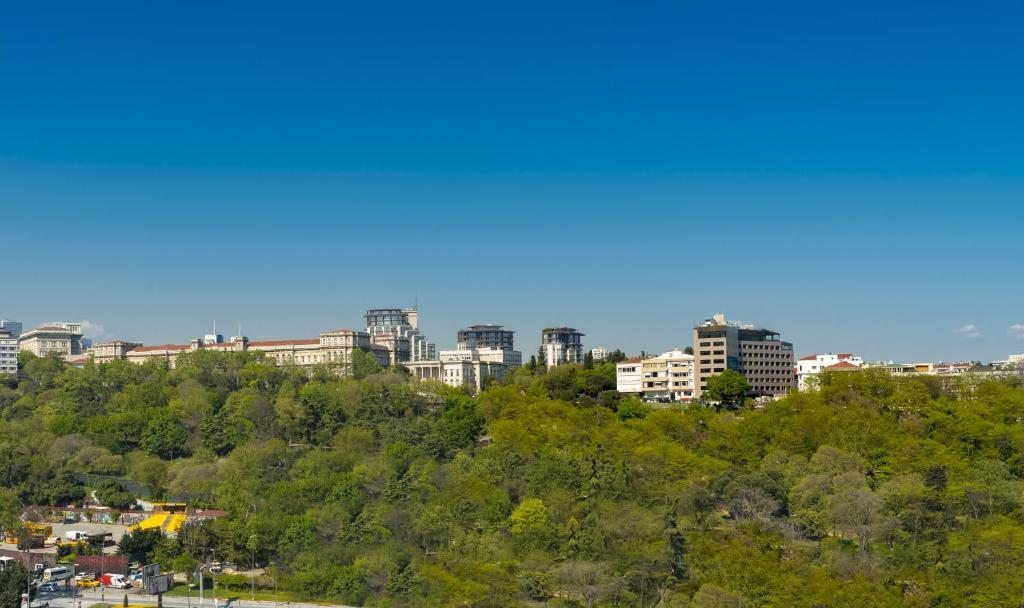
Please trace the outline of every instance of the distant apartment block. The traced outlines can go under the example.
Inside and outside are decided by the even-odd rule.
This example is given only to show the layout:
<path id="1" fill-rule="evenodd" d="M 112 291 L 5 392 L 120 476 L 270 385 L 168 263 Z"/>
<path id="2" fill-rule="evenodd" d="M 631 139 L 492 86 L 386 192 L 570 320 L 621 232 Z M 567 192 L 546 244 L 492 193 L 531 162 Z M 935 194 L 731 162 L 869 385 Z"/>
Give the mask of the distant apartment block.
<path id="1" fill-rule="evenodd" d="M 653 357 L 628 359 L 616 364 L 616 381 L 617 391 L 621 393 L 636 394 L 646 401 L 653 402 L 689 402 L 694 399 L 696 392 L 694 368 L 695 357 L 679 349 L 675 349 Z"/>
<path id="2" fill-rule="evenodd" d="M 778 332 L 730 322 L 721 314 L 716 314 L 693 329 L 696 387 L 695 397 L 699 398 L 707 386 L 707 379 L 730 369 L 742 374 L 751 385 L 751 397 L 776 397 L 784 395 L 796 386 L 792 343 L 782 341 Z"/>
<path id="3" fill-rule="evenodd" d="M 84 354 L 83 345 L 82 322 L 64 322 L 62 323 L 53 323 L 36 328 L 21 334 L 18 340 L 19 351 L 26 351 L 41 357 L 54 353 L 66 360 L 80 356 Z"/>
<path id="4" fill-rule="evenodd" d="M 0 329 L 7 330 L 12 337 L 16 339 L 20 336 L 23 330 L 23 326 L 22 322 L 5 319 L 0 319 Z"/>
<path id="5" fill-rule="evenodd" d="M 864 366 L 864 362 L 862 358 L 849 353 L 828 353 L 810 355 L 800 358 L 797 362 L 797 385 L 799 390 L 807 390 L 811 384 L 810 380 L 824 371 L 833 371 L 833 372 L 858 370 Z"/>
<path id="6" fill-rule="evenodd" d="M 470 326 L 457 332 L 457 349 L 492 348 L 514 350 L 514 331 L 505 329 L 502 325 L 484 324 Z"/>
<path id="7" fill-rule="evenodd" d="M 0 376 L 9 376 L 16 375 L 18 371 L 18 340 L 11 330 L 7 328 L 0 327 Z"/>
<path id="8" fill-rule="evenodd" d="M 596 347 L 590 350 L 591 357 L 595 361 L 602 361 L 606 359 L 608 355 L 607 349 L 603 347 Z"/>
<path id="9" fill-rule="evenodd" d="M 584 353 L 582 339 L 584 334 L 573 328 L 568 327 L 544 328 L 541 333 L 541 350 L 544 355 L 546 366 L 553 367 L 567 363 L 582 363 L 584 359 Z"/>
<path id="10" fill-rule="evenodd" d="M 954 376 L 978 370 L 982 367 L 979 361 L 943 362 L 900 363 L 892 361 L 879 361 L 881 362 L 865 363 L 863 368 L 880 369 L 894 376 L 926 375 L 945 376 Z M 989 367 L 998 368 L 994 365 Z"/>
<path id="11" fill-rule="evenodd" d="M 431 360 L 436 358 L 436 347 L 423 336 L 418 327 L 418 310 L 415 308 L 368 309 L 365 315 L 366 333 L 370 335 L 371 342 L 388 350 L 391 362 L 398 364 L 412 361 Z"/>

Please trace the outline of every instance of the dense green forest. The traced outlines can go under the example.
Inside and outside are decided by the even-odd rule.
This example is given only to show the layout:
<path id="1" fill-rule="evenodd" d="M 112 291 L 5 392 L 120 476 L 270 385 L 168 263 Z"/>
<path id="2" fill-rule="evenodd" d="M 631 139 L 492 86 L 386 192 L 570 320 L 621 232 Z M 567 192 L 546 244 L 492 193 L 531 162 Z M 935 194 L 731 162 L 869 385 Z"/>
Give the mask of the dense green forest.
<path id="1" fill-rule="evenodd" d="M 268 566 L 281 588 L 302 597 L 359 605 L 415 607 L 614 606 L 720 608 L 761 607 L 1021 607 L 1024 594 L 1024 387 L 1010 382 L 900 378 L 870 371 L 823 376 L 821 391 L 793 395 L 764 407 L 655 409 L 615 393 L 613 364 L 521 370 L 477 397 L 444 386 L 412 383 L 401 370 L 380 370 L 362 357 L 351 375 L 275 367 L 254 354 L 197 352 L 182 356 L 176 369 L 120 362 L 78 369 L 24 355 L 21 378 L 0 387 L 0 507 L 9 515 L 16 505 L 79 503 L 88 491 L 71 474 L 96 473 L 145 484 L 157 495 L 228 511 L 227 518 L 186 527 L 176 539 L 129 537 L 123 549 L 185 572 L 209 557 Z M 131 504 L 123 485 L 106 482 L 96 494 L 118 508 Z"/>

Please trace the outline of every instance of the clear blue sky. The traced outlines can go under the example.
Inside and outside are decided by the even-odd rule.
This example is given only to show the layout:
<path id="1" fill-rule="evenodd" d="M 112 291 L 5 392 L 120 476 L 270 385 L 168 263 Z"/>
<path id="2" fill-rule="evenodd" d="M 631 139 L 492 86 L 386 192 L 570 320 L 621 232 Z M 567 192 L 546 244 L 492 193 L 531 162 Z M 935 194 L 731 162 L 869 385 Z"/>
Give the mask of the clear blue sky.
<path id="1" fill-rule="evenodd" d="M 420 304 L 425 332 L 445 348 L 461 325 L 478 322 L 503 323 L 519 331 L 522 350 L 535 351 L 541 326 L 566 323 L 585 331 L 587 345 L 654 350 L 689 344 L 692 323 L 717 311 L 781 331 L 803 353 L 852 350 L 872 359 L 993 359 L 1024 350 L 1024 305 L 1021 235 L 1024 211 L 1024 10 L 1019 3 L 850 2 L 844 3 L 686 2 L 295 2 L 24 2 L 7 8 L 0 26 L 0 217 L 5 258 L 0 290 L 0 315 L 34 323 L 81 318 L 103 326 L 102 336 L 180 342 L 207 331 L 215 318 L 228 335 L 238 321 L 252 338 L 304 337 L 338 326 L 358 327 L 365 307 Z"/>

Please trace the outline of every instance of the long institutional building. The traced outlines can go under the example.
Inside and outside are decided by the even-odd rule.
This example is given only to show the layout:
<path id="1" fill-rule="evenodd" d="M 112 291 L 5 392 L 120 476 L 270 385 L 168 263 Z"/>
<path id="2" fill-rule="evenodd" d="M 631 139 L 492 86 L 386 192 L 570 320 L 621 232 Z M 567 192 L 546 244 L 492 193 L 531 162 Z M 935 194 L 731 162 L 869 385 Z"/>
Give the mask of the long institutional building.
<path id="1" fill-rule="evenodd" d="M 513 369 L 522 365 L 522 353 L 514 349 L 514 332 L 499 325 L 472 325 L 458 332 L 457 349 L 440 351 L 420 332 L 418 311 L 414 308 L 369 309 L 365 314 L 366 330 L 339 329 L 323 332 L 318 337 L 256 341 L 243 336 L 235 336 L 227 340 L 216 332 L 192 339 L 186 344 L 147 345 L 125 340 L 106 341 L 87 348 L 88 342 L 82 336 L 82 323 L 51 323 L 21 334 L 21 323 L 0 320 L 0 374 L 17 374 L 17 354 L 21 349 L 43 357 L 53 353 L 72 364 L 81 365 L 91 358 L 96 363 L 123 360 L 138 364 L 159 360 L 174 368 L 180 354 L 201 351 L 224 352 L 260 352 L 277 365 L 315 366 L 324 365 L 344 367 L 350 365 L 355 349 L 371 353 L 381 366 L 404 365 L 417 379 L 438 381 L 447 385 L 480 391 L 489 378 L 502 379 Z"/>

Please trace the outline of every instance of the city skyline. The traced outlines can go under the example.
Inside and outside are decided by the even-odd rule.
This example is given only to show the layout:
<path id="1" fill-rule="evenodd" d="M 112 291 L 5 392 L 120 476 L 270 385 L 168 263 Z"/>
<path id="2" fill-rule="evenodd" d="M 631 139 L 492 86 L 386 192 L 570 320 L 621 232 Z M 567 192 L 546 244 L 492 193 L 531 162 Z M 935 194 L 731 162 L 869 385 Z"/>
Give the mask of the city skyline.
<path id="1" fill-rule="evenodd" d="M 584 346 L 655 352 L 688 345 L 693 324 L 718 311 L 784 333 L 800 354 L 849 351 L 871 360 L 994 360 L 1024 350 L 1024 294 L 1016 248 L 1024 214 L 1023 85 L 1018 77 L 1021 5 L 1003 2 L 970 11 L 931 3 L 788 4 L 572 3 L 557 11 L 532 0 L 506 7 L 447 3 L 376 6 L 311 1 L 287 6 L 256 2 L 156 7 L 125 3 L 17 5 L 6 14 L 0 98 L 0 234 L 5 252 L 0 314 L 32 326 L 51 320 L 80 319 L 105 327 L 106 337 L 177 343 L 219 324 L 261 339 L 307 337 L 334 327 L 358 328 L 367 307 L 421 305 L 423 331 L 442 348 L 453 346 L 457 329 L 473 323 L 499 323 L 516 330 L 522 352 L 536 353 L 542 327 L 568 325 L 586 333 Z"/>

